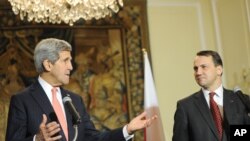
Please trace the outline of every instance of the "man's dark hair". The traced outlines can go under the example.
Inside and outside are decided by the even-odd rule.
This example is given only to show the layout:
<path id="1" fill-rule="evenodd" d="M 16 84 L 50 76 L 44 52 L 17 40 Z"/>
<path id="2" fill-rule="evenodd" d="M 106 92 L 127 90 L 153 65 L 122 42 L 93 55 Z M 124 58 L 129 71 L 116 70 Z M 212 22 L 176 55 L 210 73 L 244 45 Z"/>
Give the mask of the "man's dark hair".
<path id="1" fill-rule="evenodd" d="M 217 52 L 210 50 L 202 50 L 204 51 L 200 51 L 195 55 L 200 56 L 211 56 L 215 65 L 215 66 L 219 66 L 219 65 L 223 67 L 223 63 L 221 58 L 219 54 Z"/>

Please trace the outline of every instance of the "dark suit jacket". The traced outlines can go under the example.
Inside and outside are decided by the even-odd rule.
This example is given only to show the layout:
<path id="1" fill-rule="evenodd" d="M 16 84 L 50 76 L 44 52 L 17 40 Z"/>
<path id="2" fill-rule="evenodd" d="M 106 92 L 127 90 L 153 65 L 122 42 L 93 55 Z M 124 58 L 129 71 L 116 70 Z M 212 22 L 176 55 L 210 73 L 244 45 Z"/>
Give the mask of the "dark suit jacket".
<path id="1" fill-rule="evenodd" d="M 219 141 L 219 136 L 209 108 L 204 96 L 203 92 L 201 91 L 197 92 L 190 96 L 177 102 L 177 108 L 174 119 L 175 120 L 174 124 L 173 135 L 172 141 Z M 249 116 L 248 118 L 244 106 L 238 96 L 231 91 L 224 88 L 223 100 L 224 122 L 223 121 L 224 126 L 223 141 L 229 141 L 229 125 L 248 124 Z"/>
<path id="2" fill-rule="evenodd" d="M 39 130 L 39 126 L 42 120 L 42 114 L 46 114 L 48 118 L 48 121 L 52 121 L 56 120 L 54 111 L 52 106 L 50 102 L 40 84 L 39 84 L 37 80 L 34 84 L 25 89 L 21 92 L 11 97 L 10 108 L 8 118 L 8 123 L 6 135 L 6 141 L 32 141 L 34 136 Z M 122 128 L 117 129 L 109 132 L 102 133 L 97 131 L 92 123 L 83 103 L 82 99 L 77 95 L 73 93 L 61 88 L 62 97 L 66 96 L 66 94 L 69 94 L 71 98 L 73 103 L 75 106 L 81 117 L 82 122 L 78 125 L 78 136 L 77 141 L 123 141 L 125 140 L 122 132 Z M 72 123 L 72 117 L 67 109 L 65 109 L 67 120 L 69 136 L 69 141 L 72 141 L 74 136 L 74 129 Z M 63 137 L 60 141 L 65 141 L 65 137 L 62 129 L 60 133 Z"/>

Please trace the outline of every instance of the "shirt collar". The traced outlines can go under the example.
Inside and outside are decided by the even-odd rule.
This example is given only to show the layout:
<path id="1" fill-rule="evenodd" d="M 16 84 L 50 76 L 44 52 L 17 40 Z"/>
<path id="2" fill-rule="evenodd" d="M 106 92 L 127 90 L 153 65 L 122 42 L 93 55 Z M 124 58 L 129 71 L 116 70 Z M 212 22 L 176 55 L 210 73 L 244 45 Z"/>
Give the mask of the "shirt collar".
<path id="1" fill-rule="evenodd" d="M 51 85 L 47 82 L 40 76 L 39 75 L 38 80 L 44 90 L 51 90 L 53 88 L 52 85 Z M 46 93 L 47 93 L 47 92 L 46 91 Z"/>
<path id="2" fill-rule="evenodd" d="M 42 87 L 46 94 L 47 95 L 50 97 L 52 88 L 54 87 L 51 85 L 40 76 L 38 78 L 38 81 Z M 57 87 L 57 92 L 60 93 L 61 93 L 60 89 L 61 88 Z"/>
<path id="3" fill-rule="evenodd" d="M 222 84 L 213 92 L 215 92 L 217 97 L 222 98 L 223 98 L 223 88 Z M 209 96 L 209 93 L 212 92 L 207 90 L 203 88 L 202 88 L 203 93 L 205 96 Z"/>

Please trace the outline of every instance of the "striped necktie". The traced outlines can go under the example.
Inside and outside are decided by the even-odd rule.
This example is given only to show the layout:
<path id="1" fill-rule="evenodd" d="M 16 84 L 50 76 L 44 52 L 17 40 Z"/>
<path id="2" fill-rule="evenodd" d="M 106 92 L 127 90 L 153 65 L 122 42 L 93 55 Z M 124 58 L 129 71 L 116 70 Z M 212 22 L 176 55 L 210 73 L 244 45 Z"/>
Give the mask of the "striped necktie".
<path id="1" fill-rule="evenodd" d="M 223 130 L 222 123 L 222 118 L 220 113 L 219 108 L 216 102 L 215 102 L 213 98 L 215 94 L 216 93 L 212 92 L 210 94 L 209 92 L 210 100 L 210 108 L 215 124 L 218 131 L 220 141 L 222 140 L 222 134 Z"/>

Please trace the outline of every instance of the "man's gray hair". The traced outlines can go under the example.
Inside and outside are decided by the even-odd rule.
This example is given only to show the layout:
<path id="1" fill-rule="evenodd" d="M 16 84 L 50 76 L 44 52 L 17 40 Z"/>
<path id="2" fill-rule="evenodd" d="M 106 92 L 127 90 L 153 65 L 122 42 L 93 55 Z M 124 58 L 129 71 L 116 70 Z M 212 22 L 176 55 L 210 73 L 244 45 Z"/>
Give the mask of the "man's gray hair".
<path id="1" fill-rule="evenodd" d="M 62 51 L 72 51 L 72 49 L 71 45 L 67 42 L 66 41 L 54 38 L 47 38 L 49 39 L 44 39 L 42 40 L 36 45 L 34 53 L 34 61 L 36 69 L 39 74 L 45 71 L 43 64 L 44 61 L 47 60 L 51 62 L 53 65 L 59 58 L 59 53 Z"/>

